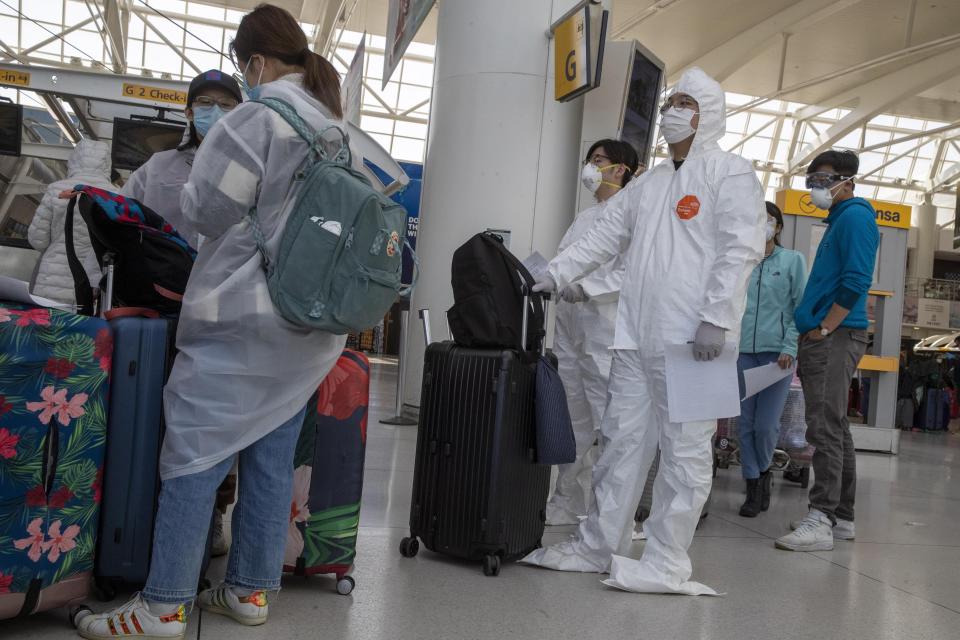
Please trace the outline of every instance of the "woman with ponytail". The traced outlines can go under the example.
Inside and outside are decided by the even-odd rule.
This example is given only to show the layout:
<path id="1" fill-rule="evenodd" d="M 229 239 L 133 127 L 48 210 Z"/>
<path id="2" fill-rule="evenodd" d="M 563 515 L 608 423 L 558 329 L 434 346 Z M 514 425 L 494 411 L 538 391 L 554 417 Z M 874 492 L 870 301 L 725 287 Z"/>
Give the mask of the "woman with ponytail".
<path id="1" fill-rule="evenodd" d="M 223 116 L 209 131 L 197 153 L 179 203 L 184 217 L 205 237 L 183 299 L 177 337 L 178 354 L 163 396 L 167 428 L 160 460 L 162 486 L 156 519 L 149 577 L 143 590 L 124 606 L 104 614 L 77 616 L 78 631 L 85 639 L 114 640 L 119 637 L 184 638 L 186 617 L 196 594 L 216 490 L 238 458 L 239 488 L 232 524 L 232 543 L 224 584 L 197 595 L 199 607 L 251 626 L 267 621 L 268 594 L 279 589 L 290 515 L 294 453 L 308 400 L 340 355 L 346 337 L 299 328 L 283 320 L 274 309 L 248 214 L 255 207 L 268 259 L 275 258 L 299 168 L 308 157 L 308 146 L 280 116 L 257 99 L 282 99 L 317 131 L 342 120 L 338 74 L 327 60 L 309 50 L 307 40 L 296 20 L 285 9 L 262 4 L 242 19 L 230 49 L 249 100 Z M 343 141 L 327 139 L 323 139 L 338 150 Z"/>

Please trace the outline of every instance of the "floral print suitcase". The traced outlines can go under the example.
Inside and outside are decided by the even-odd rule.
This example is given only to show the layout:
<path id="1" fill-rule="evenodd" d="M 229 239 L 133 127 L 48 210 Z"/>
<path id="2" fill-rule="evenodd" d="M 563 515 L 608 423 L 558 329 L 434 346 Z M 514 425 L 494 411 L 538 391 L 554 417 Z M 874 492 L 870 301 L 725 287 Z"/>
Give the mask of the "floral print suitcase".
<path id="1" fill-rule="evenodd" d="M 333 574 L 337 577 L 337 592 L 345 596 L 354 588 L 354 579 L 349 574 L 355 558 L 362 490 L 369 397 L 369 361 L 362 353 L 346 350 L 311 399 L 297 446 L 294 463 L 294 489 L 284 566 L 284 571 L 298 575 Z"/>
<path id="2" fill-rule="evenodd" d="M 73 603 L 87 596 L 97 537 L 106 428 L 109 379 L 112 354 L 112 334 L 106 321 L 57 310 L 0 301 L 0 619 L 26 615 Z"/>

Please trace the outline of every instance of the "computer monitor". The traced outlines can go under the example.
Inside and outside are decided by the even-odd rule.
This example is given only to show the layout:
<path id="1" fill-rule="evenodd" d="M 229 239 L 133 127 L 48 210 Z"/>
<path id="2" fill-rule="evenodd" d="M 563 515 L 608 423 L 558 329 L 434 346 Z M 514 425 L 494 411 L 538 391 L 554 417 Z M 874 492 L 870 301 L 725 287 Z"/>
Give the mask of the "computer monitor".
<path id="1" fill-rule="evenodd" d="M 627 95 L 621 130 L 621 138 L 631 144 L 638 153 L 641 162 L 648 166 L 654 141 L 652 137 L 657 117 L 657 110 L 663 79 L 663 64 L 647 56 L 642 48 L 637 46 L 634 50 L 627 87 Z"/>
<path id="2" fill-rule="evenodd" d="M 0 102 L 0 155 L 17 156 L 21 156 L 22 138 L 23 109 L 22 105 L 3 102 Z"/>
<path id="3" fill-rule="evenodd" d="M 183 137 L 184 127 L 180 125 L 147 120 L 115 118 L 113 124 L 113 135 L 111 157 L 114 169 L 135 170 L 145 163 L 154 153 L 176 148 L 180 144 Z"/>

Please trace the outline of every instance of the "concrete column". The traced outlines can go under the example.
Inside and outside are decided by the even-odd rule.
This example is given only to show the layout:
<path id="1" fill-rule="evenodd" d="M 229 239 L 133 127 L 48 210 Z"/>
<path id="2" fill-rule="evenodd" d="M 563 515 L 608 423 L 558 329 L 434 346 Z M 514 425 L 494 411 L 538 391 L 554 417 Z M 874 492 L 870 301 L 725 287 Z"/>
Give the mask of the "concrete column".
<path id="1" fill-rule="evenodd" d="M 937 208 L 930 202 L 929 198 L 925 198 L 924 202 L 914 208 L 914 215 L 917 221 L 918 242 L 917 249 L 911 253 L 908 268 L 908 276 L 922 279 L 928 279 L 933 277 L 935 253 L 939 245 L 939 230 L 937 226 Z"/>
<path id="2" fill-rule="evenodd" d="M 435 74 L 418 241 L 421 275 L 412 300 L 413 319 L 420 308 L 430 308 L 434 339 L 447 338 L 446 311 L 452 305 L 451 262 L 453 251 L 471 236 L 487 228 L 509 229 L 511 251 L 522 259 L 535 249 L 550 258 L 573 217 L 579 166 L 579 134 L 582 122 L 582 99 L 560 105 L 553 100 L 553 57 L 547 32 L 552 22 L 575 4 L 575 0 L 445 0 L 439 4 Z M 408 333 L 409 357 L 403 366 L 406 377 L 405 404 L 419 406 L 424 343 L 420 327 L 413 326 Z"/>

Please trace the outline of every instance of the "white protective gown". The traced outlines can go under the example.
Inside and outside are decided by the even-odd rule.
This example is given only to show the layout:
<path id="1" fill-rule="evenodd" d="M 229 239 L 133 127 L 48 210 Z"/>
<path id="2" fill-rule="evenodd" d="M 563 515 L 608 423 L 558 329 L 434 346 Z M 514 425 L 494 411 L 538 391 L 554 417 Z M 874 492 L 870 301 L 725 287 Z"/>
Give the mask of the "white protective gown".
<path id="1" fill-rule="evenodd" d="M 668 422 L 664 345 L 691 342 L 701 321 L 726 329 L 726 349 L 736 349 L 748 277 L 763 255 L 765 214 L 761 188 L 751 164 L 741 157 L 721 151 L 717 143 L 725 131 L 725 97 L 720 85 L 698 68 L 685 71 L 675 90 L 693 96 L 700 104 L 700 123 L 691 151 L 678 171 L 668 159 L 638 178 L 609 202 L 604 216 L 585 237 L 550 262 L 550 274 L 561 288 L 622 253 L 626 264 L 618 311 L 608 403 L 601 425 L 603 451 L 594 468 L 593 481 L 596 504 L 572 541 L 532 552 L 524 562 L 560 570 L 611 573 L 605 584 L 630 591 L 699 594 L 716 594 L 710 587 L 689 581 L 693 569 L 687 552 L 712 483 L 712 436 L 717 425 L 714 420 L 680 424 Z M 630 551 L 633 516 L 658 445 L 661 451 L 660 469 L 654 484 L 652 513 L 644 524 L 647 541 L 640 561 L 624 556 Z"/>
<path id="2" fill-rule="evenodd" d="M 589 297 L 587 301 L 575 304 L 558 301 L 556 309 L 556 329 L 554 351 L 558 359 L 559 372 L 565 388 L 577 447 L 577 461 L 560 467 L 554 494 L 546 506 L 547 525 L 577 524 L 580 516 L 586 515 L 592 499 L 591 470 L 596 455 L 593 446 L 606 403 L 607 386 L 611 364 L 615 322 L 623 268 L 622 260 L 618 256 L 578 282 Z M 561 241 L 558 249 L 560 253 L 584 236 L 603 214 L 606 203 L 600 203 L 579 213 Z"/>
<path id="3" fill-rule="evenodd" d="M 307 155 L 307 145 L 279 115 L 262 104 L 243 103 L 214 125 L 198 151 L 189 181 L 182 190 L 181 207 L 185 218 L 205 238 L 185 292 L 177 337 L 178 354 L 164 394 L 167 428 L 160 461 L 161 478 L 166 479 L 207 470 L 271 432 L 301 410 L 336 361 L 345 344 L 345 336 L 297 328 L 280 317 L 272 304 L 254 237 L 246 217 L 255 202 L 269 253 L 274 259 L 285 221 L 294 200 L 291 194 L 295 174 Z M 263 86 L 262 96 L 285 99 L 316 129 L 332 122 L 325 108 L 302 88 L 302 75 L 292 74 Z"/>
<path id="4" fill-rule="evenodd" d="M 122 195 L 136 199 L 164 218 L 194 248 L 198 248 L 200 240 L 199 235 L 194 225 L 188 221 L 181 209 L 180 196 L 183 186 L 189 178 L 197 149 L 189 143 L 190 126 L 185 131 L 185 146 L 156 153 L 149 158 L 147 162 L 131 174 L 121 191 Z"/>

